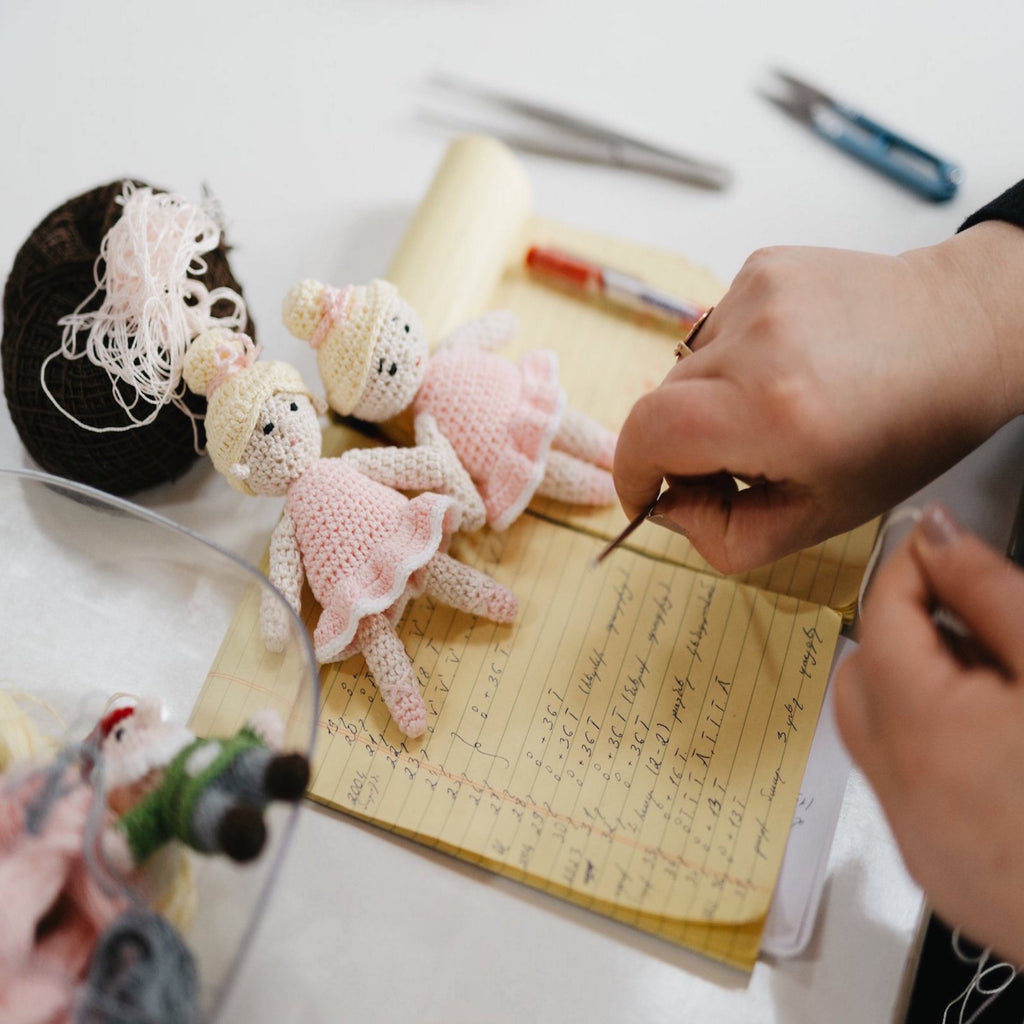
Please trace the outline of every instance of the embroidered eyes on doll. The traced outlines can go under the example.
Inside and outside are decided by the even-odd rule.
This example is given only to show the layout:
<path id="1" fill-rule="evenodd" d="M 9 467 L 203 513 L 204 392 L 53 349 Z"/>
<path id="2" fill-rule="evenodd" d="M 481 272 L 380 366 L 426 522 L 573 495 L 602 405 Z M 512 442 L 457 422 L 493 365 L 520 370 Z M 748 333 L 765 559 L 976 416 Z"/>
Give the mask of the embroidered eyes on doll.
<path id="1" fill-rule="evenodd" d="M 568 503 L 599 506 L 614 503 L 616 494 L 610 473 L 616 437 L 599 423 L 567 405 L 567 396 L 558 379 L 558 361 L 554 351 L 534 348 L 513 363 L 494 352 L 512 339 L 517 325 L 513 314 L 493 310 L 458 327 L 430 354 L 426 334 L 415 312 L 391 283 L 379 280 L 338 289 L 309 279 L 291 288 L 283 303 L 283 321 L 293 335 L 312 344 L 330 407 L 339 413 L 374 422 L 388 421 L 409 408 L 415 424 L 428 415 L 451 445 L 477 491 L 489 525 L 501 531 L 515 521 L 536 494 Z"/>
<path id="2" fill-rule="evenodd" d="M 452 449 L 428 416 L 416 424 L 422 443 L 414 448 L 355 448 L 336 458 L 321 458 L 321 435 L 315 406 L 297 371 L 286 363 L 260 362 L 248 337 L 205 334 L 196 339 L 187 353 L 183 375 L 190 388 L 207 394 L 207 448 L 216 467 L 242 493 L 286 496 L 283 512 L 271 538 L 268 575 L 296 613 L 301 614 L 301 592 L 305 581 L 322 608 L 312 637 L 319 662 L 343 661 L 357 653 L 363 654 L 390 714 L 406 736 L 417 737 L 427 729 L 427 711 L 414 670 L 395 628 L 409 599 L 424 593 L 465 612 L 501 622 L 513 621 L 517 611 L 515 595 L 491 578 L 445 553 L 452 533 L 474 510 L 472 485 Z M 380 388 L 372 393 L 381 404 L 410 383 L 418 368 L 408 324 L 397 319 L 377 340 Z M 260 630 L 269 650 L 282 651 L 290 625 L 279 603 L 262 602 Z M 409 498 L 401 490 L 424 492 Z"/>
<path id="3" fill-rule="evenodd" d="M 391 314 L 385 318 L 372 350 L 369 369 L 362 392 L 352 412 L 355 417 L 371 422 L 380 422 L 394 417 L 411 404 L 423 380 L 429 344 L 415 311 L 402 299 L 397 296 L 391 307 Z"/>
<path id="4" fill-rule="evenodd" d="M 271 496 L 284 494 L 289 483 L 296 478 L 309 463 L 320 455 L 321 437 L 318 414 L 311 400 L 305 395 L 283 393 L 270 396 L 263 404 L 261 414 L 262 425 L 253 431 L 239 460 L 234 469 L 243 476 L 253 493 Z"/>

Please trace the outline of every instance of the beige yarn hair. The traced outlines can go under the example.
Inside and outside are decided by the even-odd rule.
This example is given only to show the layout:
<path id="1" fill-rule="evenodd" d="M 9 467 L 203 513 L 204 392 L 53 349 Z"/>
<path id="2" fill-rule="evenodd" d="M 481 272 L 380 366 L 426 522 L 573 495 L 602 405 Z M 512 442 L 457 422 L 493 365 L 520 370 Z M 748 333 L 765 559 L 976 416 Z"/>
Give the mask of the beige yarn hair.
<path id="1" fill-rule="evenodd" d="M 379 278 L 364 286 L 352 285 L 338 289 L 314 280 L 306 280 L 291 288 L 283 300 L 282 313 L 285 326 L 294 336 L 311 344 L 317 352 L 318 367 L 331 407 L 343 415 L 351 414 L 362 395 L 370 369 L 375 343 L 382 330 L 387 314 L 398 294 L 396 286 Z"/>
<path id="2" fill-rule="evenodd" d="M 232 469 L 241 459 L 249 439 L 257 425 L 264 402 L 275 394 L 292 393 L 304 395 L 316 402 L 298 371 L 286 362 L 257 362 L 257 348 L 246 335 L 215 330 L 200 334 L 187 349 L 183 365 L 183 376 L 189 389 L 208 398 L 206 418 L 207 450 L 215 466 L 235 489 L 251 496 L 256 493 Z"/>

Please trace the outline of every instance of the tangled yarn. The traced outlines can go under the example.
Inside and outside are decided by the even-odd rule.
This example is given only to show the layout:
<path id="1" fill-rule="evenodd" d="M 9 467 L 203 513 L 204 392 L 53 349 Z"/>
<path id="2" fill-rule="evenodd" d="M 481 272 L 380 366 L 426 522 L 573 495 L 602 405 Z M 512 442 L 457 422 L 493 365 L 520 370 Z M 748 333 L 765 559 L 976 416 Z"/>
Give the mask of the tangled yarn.
<path id="1" fill-rule="evenodd" d="M 203 257 L 220 244 L 220 228 L 207 211 L 180 196 L 125 182 L 122 194 L 114 201 L 124 209 L 102 240 L 97 264 L 96 286 L 75 311 L 58 320 L 63 330 L 60 349 L 44 361 L 40 384 L 56 406 L 85 429 L 94 431 L 127 430 L 152 423 L 162 406 L 171 402 L 187 415 L 193 415 L 183 402 L 182 363 L 188 340 L 214 325 L 243 331 L 248 320 L 242 296 L 226 285 L 209 290 L 201 281 L 208 268 Z M 111 375 L 111 397 L 124 411 L 129 422 L 121 426 L 96 427 L 78 420 L 50 391 L 46 381 L 46 365 L 58 355 L 70 360 L 85 357 Z M 212 306 L 222 299 L 233 307 L 228 316 L 214 317 Z M 91 308 L 98 297 L 103 297 L 98 309 Z"/>
<path id="2" fill-rule="evenodd" d="M 124 911 L 101 936 L 90 965 L 85 988 L 75 1009 L 74 1024 L 197 1024 L 201 1018 L 199 1007 L 199 979 L 193 956 L 173 927 L 159 915 L 144 908 L 135 907 Z"/>
<path id="3" fill-rule="evenodd" d="M 191 465 L 205 440 L 200 421 L 206 403 L 181 386 L 181 362 L 190 339 L 199 331 L 218 323 L 230 326 L 246 323 L 240 288 L 231 271 L 221 229 L 209 212 L 137 182 L 119 180 L 72 198 L 44 218 L 18 251 L 3 294 L 3 336 L 0 342 L 5 396 L 14 424 L 27 451 L 44 470 L 118 494 L 130 494 L 177 477 Z"/>

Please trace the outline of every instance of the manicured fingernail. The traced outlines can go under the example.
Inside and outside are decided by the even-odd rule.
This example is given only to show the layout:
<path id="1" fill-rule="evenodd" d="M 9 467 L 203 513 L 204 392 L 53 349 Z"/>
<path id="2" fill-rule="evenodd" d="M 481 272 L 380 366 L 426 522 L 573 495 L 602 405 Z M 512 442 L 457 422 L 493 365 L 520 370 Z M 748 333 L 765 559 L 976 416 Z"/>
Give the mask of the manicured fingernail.
<path id="1" fill-rule="evenodd" d="M 924 509 L 920 522 L 921 531 L 928 543 L 935 546 L 943 546 L 956 540 L 961 535 L 961 528 L 949 511 L 939 504 L 931 504 Z"/>
<path id="2" fill-rule="evenodd" d="M 648 517 L 650 522 L 656 525 L 663 527 L 684 537 L 688 537 L 688 533 L 682 526 L 665 514 L 661 513 L 653 513 Z"/>

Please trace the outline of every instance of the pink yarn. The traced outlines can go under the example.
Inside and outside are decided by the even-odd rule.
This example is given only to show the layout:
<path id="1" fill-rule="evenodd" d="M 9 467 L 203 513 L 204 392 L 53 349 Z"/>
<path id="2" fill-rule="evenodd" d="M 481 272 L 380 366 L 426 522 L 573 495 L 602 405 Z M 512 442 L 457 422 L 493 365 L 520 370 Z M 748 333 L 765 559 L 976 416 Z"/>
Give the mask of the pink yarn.
<path id="1" fill-rule="evenodd" d="M 249 367 L 257 360 L 260 350 L 248 335 L 240 333 L 232 333 L 225 336 L 222 342 L 218 345 L 214 354 L 214 370 L 207 388 L 208 398 L 229 377 L 234 373 Z"/>
<path id="2" fill-rule="evenodd" d="M 516 364 L 488 351 L 469 345 L 460 345 L 438 351 L 428 362 L 425 377 L 413 404 L 415 414 L 431 413 L 477 486 L 486 509 L 488 522 L 496 529 L 505 529 L 525 509 L 543 479 L 551 443 L 558 429 L 567 397 L 558 382 L 557 357 L 548 350 L 531 350 Z"/>
<path id="3" fill-rule="evenodd" d="M 0 962 L 0 1020 L 7 1024 L 56 1024 L 69 1020 L 73 994 L 68 979 L 34 969 L 6 970 Z"/>
<path id="4" fill-rule="evenodd" d="M 185 350 L 193 337 L 214 327 L 243 330 L 248 317 L 242 296 L 226 286 L 209 290 L 197 279 L 208 270 L 204 256 L 219 246 L 222 230 L 210 211 L 172 193 L 154 193 L 150 187 L 137 188 L 127 181 L 118 200 L 124 210 L 102 240 L 96 271 L 96 289 L 70 314 L 58 321 L 63 328 L 61 347 L 47 358 L 40 375 L 40 386 L 63 414 L 85 429 L 100 432 L 126 429 L 122 427 L 97 428 L 80 422 L 49 392 L 45 370 L 49 360 L 61 356 L 70 360 L 84 358 L 107 371 L 113 383 L 120 381 L 132 386 L 124 396 L 116 386 L 111 393 L 133 427 L 149 425 L 168 402 L 193 417 L 183 398 L 181 375 Z M 230 304 L 232 310 L 224 316 L 213 315 L 217 304 Z"/>
<path id="5" fill-rule="evenodd" d="M 340 289 L 330 285 L 326 285 L 321 296 L 322 313 L 309 343 L 314 350 L 318 350 L 335 323 L 346 318 L 354 297 L 354 290 L 350 285 Z"/>
<path id="6" fill-rule="evenodd" d="M 323 611 L 313 636 L 319 661 L 340 660 L 357 652 L 353 641 L 360 621 L 373 613 L 384 613 L 393 624 L 399 619 L 409 598 L 417 592 L 415 575 L 446 542 L 453 528 L 453 499 L 426 492 L 411 499 L 371 479 L 337 459 L 321 459 L 313 462 L 289 488 L 285 510 L 294 524 L 307 580 Z"/>
<path id="7" fill-rule="evenodd" d="M 38 1024 L 60 1018 L 56 1011 L 69 1002 L 75 986 L 82 977 L 99 935 L 127 904 L 123 897 L 107 895 L 92 875 L 83 854 L 94 790 L 70 768 L 61 782 L 63 789 L 47 810 L 36 833 L 27 829 L 29 808 L 42 790 L 45 774 L 39 771 L 21 780 L 5 781 L 0 798 L 6 826 L 0 852 L 0 994 L 0 1020 Z"/>

